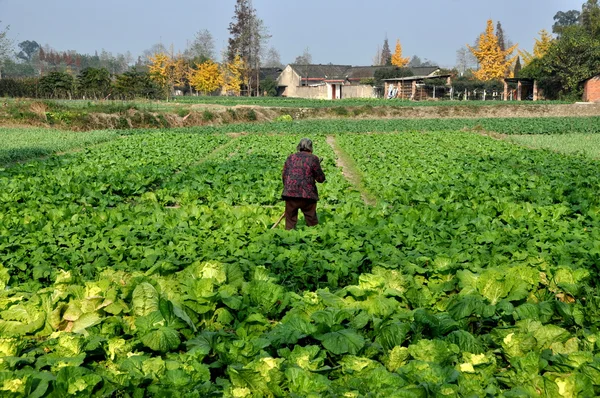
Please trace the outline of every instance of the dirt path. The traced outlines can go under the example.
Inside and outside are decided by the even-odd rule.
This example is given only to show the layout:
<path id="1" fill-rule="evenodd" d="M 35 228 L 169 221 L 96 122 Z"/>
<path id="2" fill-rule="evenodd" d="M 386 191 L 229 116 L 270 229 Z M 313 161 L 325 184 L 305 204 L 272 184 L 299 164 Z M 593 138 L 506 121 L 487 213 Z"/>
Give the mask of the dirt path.
<path id="1" fill-rule="evenodd" d="M 376 206 L 376 198 L 363 187 L 360 173 L 353 164 L 351 159 L 337 144 L 334 136 L 327 136 L 326 140 L 327 142 L 333 150 L 336 156 L 336 164 L 341 170 L 343 175 L 361 195 L 362 200 L 369 206 Z"/>

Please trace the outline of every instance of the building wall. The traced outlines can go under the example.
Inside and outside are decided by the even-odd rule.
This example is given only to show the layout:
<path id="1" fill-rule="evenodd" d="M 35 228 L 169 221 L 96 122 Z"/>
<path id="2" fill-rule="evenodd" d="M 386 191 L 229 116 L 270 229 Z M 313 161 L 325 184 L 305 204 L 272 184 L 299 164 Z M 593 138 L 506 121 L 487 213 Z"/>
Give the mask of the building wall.
<path id="1" fill-rule="evenodd" d="M 296 92 L 300 85 L 300 77 L 293 69 L 289 64 L 281 73 L 277 80 L 279 86 L 287 86 L 283 92 L 282 91 L 282 96 L 291 97 L 298 97 Z"/>
<path id="2" fill-rule="evenodd" d="M 319 85 L 321 86 L 295 87 L 293 91 L 294 95 L 288 95 L 288 97 L 293 97 L 315 99 L 328 99 L 328 94 L 327 85 Z"/>
<path id="3" fill-rule="evenodd" d="M 374 98 L 375 96 L 374 90 L 372 86 L 368 85 L 344 85 L 342 89 L 342 98 Z"/>
<path id="4" fill-rule="evenodd" d="M 600 74 L 590 79 L 585 83 L 584 87 L 584 91 L 583 100 L 587 102 L 600 102 Z"/>

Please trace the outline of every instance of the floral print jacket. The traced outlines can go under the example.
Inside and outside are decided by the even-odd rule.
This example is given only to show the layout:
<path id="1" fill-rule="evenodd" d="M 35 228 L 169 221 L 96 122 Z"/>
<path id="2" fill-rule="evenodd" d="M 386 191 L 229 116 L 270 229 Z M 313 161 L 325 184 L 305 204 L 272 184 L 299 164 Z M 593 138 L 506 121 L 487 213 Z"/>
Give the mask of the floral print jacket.
<path id="1" fill-rule="evenodd" d="M 325 181 L 325 176 L 321 168 L 320 161 L 318 157 L 308 152 L 297 152 L 289 156 L 286 161 L 283 169 L 282 176 L 284 187 L 282 195 L 282 199 L 291 198 L 298 198 L 311 199 L 315 201 L 319 199 L 315 181 L 321 183 Z"/>

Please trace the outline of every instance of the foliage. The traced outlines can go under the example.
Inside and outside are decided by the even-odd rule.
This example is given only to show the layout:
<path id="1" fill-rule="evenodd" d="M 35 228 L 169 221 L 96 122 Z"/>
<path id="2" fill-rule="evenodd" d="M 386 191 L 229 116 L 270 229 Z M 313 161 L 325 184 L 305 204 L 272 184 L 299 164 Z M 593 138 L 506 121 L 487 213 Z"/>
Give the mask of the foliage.
<path id="1" fill-rule="evenodd" d="M 562 34 L 563 29 L 567 27 L 576 25 L 579 23 L 581 14 L 578 10 L 571 10 L 566 12 L 561 11 L 557 12 L 553 18 L 555 22 L 552 28 L 553 33 L 558 34 L 558 35 Z"/>
<path id="2" fill-rule="evenodd" d="M 546 96 L 550 98 L 578 98 L 581 94 L 581 82 L 590 77 L 600 69 L 600 40 L 592 36 L 581 26 L 572 26 L 563 29 L 560 38 L 553 42 L 544 57 L 537 62 L 533 62 L 521 71 L 521 76 L 539 79 L 540 86 L 544 91 Z"/>
<path id="3" fill-rule="evenodd" d="M 150 63 L 148 67 L 151 78 L 156 82 L 159 87 L 162 87 L 165 92 L 167 99 L 173 93 L 175 85 L 184 86 L 188 75 L 188 65 L 184 58 L 180 55 L 173 57 L 163 53 L 157 53 L 150 57 Z"/>
<path id="4" fill-rule="evenodd" d="M 139 71 L 135 68 L 131 68 L 131 69 L 117 76 L 114 83 L 114 87 L 117 95 L 118 96 L 124 99 L 143 98 L 157 98 L 162 95 L 160 87 L 158 87 L 148 72 Z"/>
<path id="5" fill-rule="evenodd" d="M 391 64 L 399 68 L 405 67 L 408 63 L 410 61 L 410 57 L 403 58 L 402 55 L 402 47 L 400 43 L 400 42 L 399 38 L 396 43 L 395 50 L 394 54 L 391 57 Z"/>
<path id="6" fill-rule="evenodd" d="M 223 77 L 224 81 L 223 88 L 223 92 L 229 95 L 234 95 L 239 96 L 241 91 L 243 73 L 246 68 L 245 64 L 240 55 L 236 55 L 233 60 L 225 64 L 223 68 Z"/>
<path id="7" fill-rule="evenodd" d="M 196 64 L 196 68 L 189 71 L 189 81 L 191 86 L 205 95 L 213 92 L 222 87 L 224 82 L 224 78 L 219 65 L 209 60 L 201 64 Z"/>
<path id="8" fill-rule="evenodd" d="M 379 65 L 392 65 L 392 54 L 389 46 L 389 42 L 387 37 L 385 37 L 383 47 L 381 53 L 381 59 Z"/>
<path id="9" fill-rule="evenodd" d="M 1 76 L 1 69 L 3 62 L 9 55 L 12 50 L 13 43 L 8 37 L 8 32 L 11 26 L 8 26 L 0 30 L 0 78 Z"/>
<path id="10" fill-rule="evenodd" d="M 81 152 L 0 170 L 0 352 L 3 356 L 1 389 L 15 396 L 146 396 L 536 396 L 596 396 L 598 391 L 600 295 L 597 288 L 598 232 L 597 164 L 587 159 L 525 149 L 467 132 L 336 134 L 340 149 L 354 160 L 368 190 L 377 193 L 379 205 L 369 208 L 343 177 L 325 137 L 345 125 L 318 121 L 296 134 L 278 125 L 278 134 L 256 134 L 237 138 L 204 130 L 134 134 Z M 292 231 L 268 229 L 278 217 L 281 165 L 300 137 L 312 137 L 329 182 L 322 187 L 319 227 Z"/>
<path id="11" fill-rule="evenodd" d="M 40 92 L 44 95 L 51 98 L 71 98 L 75 87 L 75 80 L 72 75 L 65 72 L 51 72 L 39 79 L 39 86 Z"/>
<path id="12" fill-rule="evenodd" d="M 205 29 L 197 32 L 193 41 L 189 45 L 185 52 L 186 57 L 192 59 L 196 60 L 197 63 L 202 63 L 207 60 L 211 60 L 215 58 L 215 47 L 214 40 L 212 35 L 209 31 Z"/>
<path id="13" fill-rule="evenodd" d="M 0 149 L 0 164 L 26 160 L 31 158 L 49 155 L 53 153 L 86 146 L 103 142 L 117 137 L 116 131 L 72 132 L 49 129 L 31 128 L 0 128 L 0 136 L 1 140 Z"/>
<path id="14" fill-rule="evenodd" d="M 376 85 L 383 85 L 382 80 L 386 79 L 402 77 L 409 77 L 414 75 L 410 68 L 405 68 L 392 67 L 388 68 L 380 68 L 375 71 L 374 76 L 375 81 Z"/>
<path id="15" fill-rule="evenodd" d="M 99 69 L 89 68 L 85 68 L 79 75 L 77 79 L 79 91 L 84 97 L 97 99 L 100 98 L 105 98 L 110 92 L 112 82 L 111 80 L 110 73 L 104 68 Z"/>
<path id="16" fill-rule="evenodd" d="M 502 51 L 499 45 L 498 40 L 493 31 L 493 22 L 490 18 L 487 23 L 486 31 L 480 35 L 476 48 L 467 45 L 470 50 L 477 59 L 480 65 L 480 69 L 474 72 L 474 76 L 478 79 L 484 81 L 495 79 L 500 79 L 506 77 L 510 72 L 511 67 L 517 57 L 508 58 L 516 48 L 517 44 Z"/>
<path id="17" fill-rule="evenodd" d="M 26 62 L 31 61 L 35 54 L 40 50 L 41 46 L 35 41 L 26 40 L 26 41 L 21 42 L 17 45 L 20 49 L 16 56 L 20 59 Z"/>
<path id="18" fill-rule="evenodd" d="M 278 92 L 278 84 L 276 80 L 270 77 L 267 77 L 261 81 L 260 84 L 260 91 L 261 95 L 265 94 L 268 96 L 273 96 L 271 97 L 277 96 Z"/>

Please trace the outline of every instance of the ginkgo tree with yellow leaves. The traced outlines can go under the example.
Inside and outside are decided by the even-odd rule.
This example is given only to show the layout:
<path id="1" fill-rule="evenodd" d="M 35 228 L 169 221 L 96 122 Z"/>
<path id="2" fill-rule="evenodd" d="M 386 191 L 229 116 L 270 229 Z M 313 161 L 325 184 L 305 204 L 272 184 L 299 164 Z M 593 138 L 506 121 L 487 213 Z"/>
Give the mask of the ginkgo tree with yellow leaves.
<path id="1" fill-rule="evenodd" d="M 510 57 L 518 45 L 515 45 L 503 51 L 500 46 L 498 38 L 494 33 L 494 27 L 492 19 L 487 21 L 487 26 L 485 32 L 481 34 L 478 40 L 476 48 L 466 45 L 477 59 L 480 66 L 479 70 L 474 72 L 474 77 L 479 80 L 486 81 L 505 78 L 509 75 L 517 56 Z"/>
<path id="2" fill-rule="evenodd" d="M 402 57 L 402 47 L 399 39 L 397 39 L 396 44 L 395 51 L 393 55 L 392 53 L 391 61 L 392 65 L 399 67 L 404 67 L 409 63 L 410 59 L 410 57 Z"/>
<path id="3" fill-rule="evenodd" d="M 183 56 L 179 54 L 176 56 L 169 55 L 161 52 L 160 53 L 156 53 L 149 57 L 150 62 L 148 66 L 151 79 L 155 81 L 160 87 L 162 87 L 168 100 L 169 96 L 174 92 L 175 85 L 185 85 L 185 79 L 187 78 L 189 70 L 188 64 Z"/>
<path id="4" fill-rule="evenodd" d="M 539 32 L 540 38 L 535 38 L 535 42 L 533 50 L 533 54 L 525 50 L 519 50 L 519 53 L 523 59 L 524 63 L 524 67 L 531 63 L 532 60 L 536 58 L 541 59 L 548 51 L 554 39 L 550 33 L 544 29 Z"/>
<path id="5" fill-rule="evenodd" d="M 222 87 L 224 83 L 223 74 L 218 64 L 217 64 L 210 60 L 208 60 L 202 63 L 196 65 L 196 69 L 191 69 L 188 73 L 190 85 L 195 89 L 205 95 L 209 94 Z"/>
<path id="6" fill-rule="evenodd" d="M 223 94 L 231 94 L 239 96 L 241 92 L 241 87 L 243 83 L 243 77 L 246 66 L 244 61 L 239 54 L 234 57 L 232 61 L 224 64 L 222 70 L 224 82 L 223 85 Z"/>

